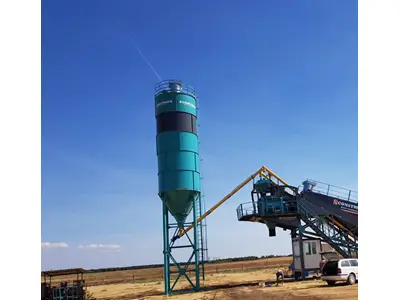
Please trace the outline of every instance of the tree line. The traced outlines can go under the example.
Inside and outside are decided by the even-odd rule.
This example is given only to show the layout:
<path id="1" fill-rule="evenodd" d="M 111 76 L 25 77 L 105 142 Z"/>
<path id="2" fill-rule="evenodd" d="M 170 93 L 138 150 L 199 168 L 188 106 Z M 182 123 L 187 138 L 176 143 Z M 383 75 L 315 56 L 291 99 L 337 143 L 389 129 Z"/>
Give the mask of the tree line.
<path id="1" fill-rule="evenodd" d="M 255 256 L 237 257 L 233 258 L 214 258 L 206 262 L 203 263 L 205 264 L 215 264 L 233 262 L 247 261 L 263 259 L 269 258 L 286 257 L 290 257 L 293 255 L 291 254 L 287 255 L 271 255 L 263 256 L 259 257 Z M 86 268 L 85 273 L 94 273 L 118 271 L 122 271 L 135 270 L 142 269 L 157 268 L 163 267 L 163 264 L 152 264 L 150 265 L 141 265 L 135 266 L 117 267 L 105 268 L 91 269 L 87 269 Z M 192 265 L 195 263 L 193 262 L 190 264 Z M 181 264 L 185 264 L 184 261 L 183 263 L 179 263 Z"/>

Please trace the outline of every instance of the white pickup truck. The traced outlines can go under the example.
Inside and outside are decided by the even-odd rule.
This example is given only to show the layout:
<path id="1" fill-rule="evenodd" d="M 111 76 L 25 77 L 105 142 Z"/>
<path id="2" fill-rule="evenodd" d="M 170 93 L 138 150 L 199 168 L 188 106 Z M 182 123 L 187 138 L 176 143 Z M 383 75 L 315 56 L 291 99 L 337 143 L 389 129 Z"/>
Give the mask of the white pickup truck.
<path id="1" fill-rule="evenodd" d="M 351 285 L 355 284 L 358 280 L 358 259 L 354 258 L 349 259 L 342 259 L 334 261 L 328 261 L 324 266 L 322 270 L 322 274 L 321 279 L 327 282 L 328 285 L 335 285 L 336 282 L 344 281 Z"/>

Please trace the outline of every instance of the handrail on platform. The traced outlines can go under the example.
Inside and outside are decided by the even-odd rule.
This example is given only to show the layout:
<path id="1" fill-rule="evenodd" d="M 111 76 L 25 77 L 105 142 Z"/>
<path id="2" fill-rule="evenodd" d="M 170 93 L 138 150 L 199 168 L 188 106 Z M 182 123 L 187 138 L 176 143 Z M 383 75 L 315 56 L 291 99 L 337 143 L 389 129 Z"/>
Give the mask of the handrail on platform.
<path id="1" fill-rule="evenodd" d="M 342 200 L 351 202 L 356 203 L 358 203 L 358 195 L 357 191 L 352 190 L 340 187 L 330 184 L 318 181 L 307 179 L 307 180 L 303 182 L 302 191 L 304 191 L 304 184 L 307 183 L 311 186 L 310 191 L 321 194 L 325 195 Z"/>

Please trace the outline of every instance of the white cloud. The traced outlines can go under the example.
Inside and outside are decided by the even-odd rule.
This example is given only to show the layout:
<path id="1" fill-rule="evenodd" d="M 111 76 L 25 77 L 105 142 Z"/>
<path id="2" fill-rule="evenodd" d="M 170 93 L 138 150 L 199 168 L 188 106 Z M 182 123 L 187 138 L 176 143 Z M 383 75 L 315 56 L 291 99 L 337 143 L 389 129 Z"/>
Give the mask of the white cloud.
<path id="1" fill-rule="evenodd" d="M 120 251 L 121 246 L 116 244 L 89 244 L 87 245 L 79 245 L 78 248 L 85 249 L 102 249 L 111 250 Z"/>
<path id="2" fill-rule="evenodd" d="M 67 248 L 69 247 L 67 243 L 63 242 L 52 243 L 50 242 L 42 242 L 41 245 L 42 248 Z"/>

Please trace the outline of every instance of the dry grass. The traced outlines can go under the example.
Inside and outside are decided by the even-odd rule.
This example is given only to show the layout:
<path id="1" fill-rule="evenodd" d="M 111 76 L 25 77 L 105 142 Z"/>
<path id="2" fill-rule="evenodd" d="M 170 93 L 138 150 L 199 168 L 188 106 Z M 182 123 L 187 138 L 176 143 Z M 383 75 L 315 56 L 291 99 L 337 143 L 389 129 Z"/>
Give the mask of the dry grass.
<path id="1" fill-rule="evenodd" d="M 357 285 L 353 286 L 339 285 L 331 288 L 324 282 L 315 280 L 300 282 L 287 282 L 282 286 L 260 287 L 259 282 L 274 281 L 275 269 L 278 265 L 286 269 L 291 260 L 290 256 L 283 258 L 275 258 L 244 262 L 234 262 L 210 265 L 206 265 L 206 279 L 202 284 L 202 289 L 199 293 L 183 292 L 190 287 L 186 280 L 180 279 L 174 290 L 181 290 L 168 298 L 164 295 L 164 285 L 162 277 L 162 268 L 96 273 L 85 275 L 85 279 L 89 286 L 88 290 L 99 300 L 128 300 L 135 299 L 162 300 L 166 299 L 177 300 L 192 300 L 261 299 L 284 300 L 294 299 L 315 300 L 352 300 L 358 299 L 358 292 Z M 132 281 L 132 274 L 136 276 Z M 115 284 L 109 284 L 112 282 L 120 282 Z M 68 277 L 60 279 L 68 280 Z"/>
<path id="2" fill-rule="evenodd" d="M 116 271 L 93 273 L 85 274 L 85 281 L 87 286 L 112 284 L 121 283 L 141 283 L 157 281 L 163 281 L 163 268 L 152 268 L 148 269 L 142 269 L 123 271 Z M 280 266 L 287 267 L 292 261 L 292 257 L 279 257 L 273 258 L 241 262 L 231 262 L 216 264 L 205 264 L 205 274 L 213 274 L 233 272 L 238 272 L 263 269 Z M 70 276 L 56 277 L 52 280 L 52 283 L 57 283 L 61 281 L 75 280 L 74 274 Z"/>

